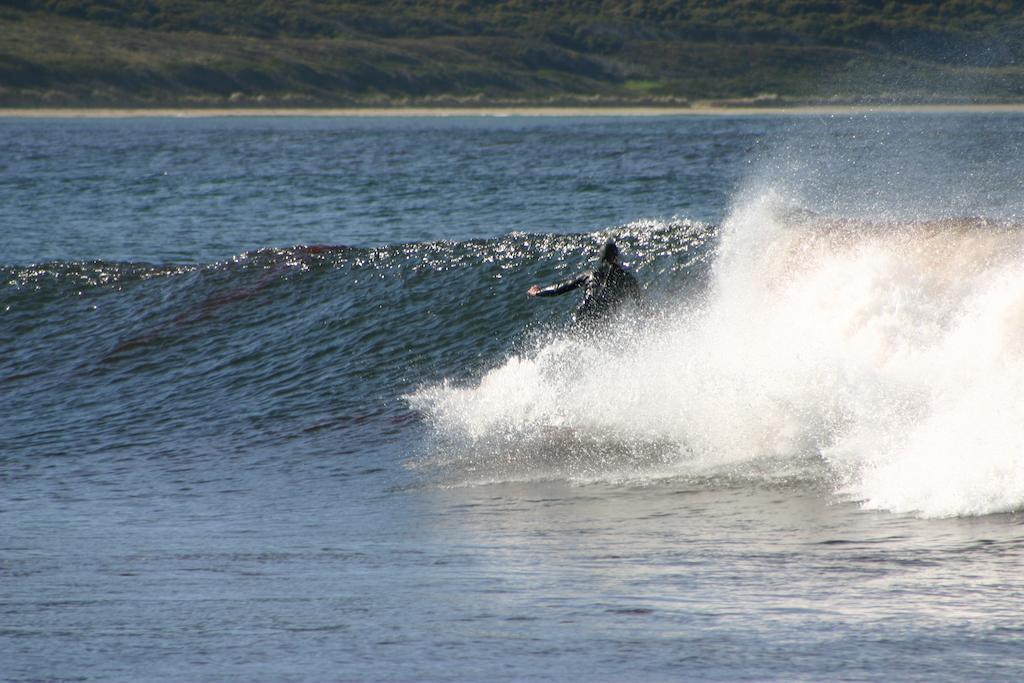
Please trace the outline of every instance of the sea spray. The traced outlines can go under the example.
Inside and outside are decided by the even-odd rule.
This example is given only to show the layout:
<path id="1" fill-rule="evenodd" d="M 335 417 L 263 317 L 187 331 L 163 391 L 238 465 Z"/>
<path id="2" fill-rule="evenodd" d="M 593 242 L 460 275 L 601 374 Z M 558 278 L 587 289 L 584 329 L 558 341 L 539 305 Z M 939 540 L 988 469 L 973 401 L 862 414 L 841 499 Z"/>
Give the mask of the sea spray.
<path id="1" fill-rule="evenodd" d="M 735 209 L 723 226 L 710 285 L 644 320 L 616 321 L 608 343 L 559 335 L 507 360 L 472 385 L 424 387 L 409 399 L 433 424 L 437 459 L 494 479 L 561 476 L 573 480 L 710 476 L 721 471 L 771 482 L 780 469 L 830 481 L 834 492 L 870 507 L 931 516 L 972 515 L 1011 510 L 1024 506 L 1024 236 L 1015 226 L 975 220 L 903 222 L 838 219 L 810 214 L 768 192 Z M 603 457 L 583 468 L 594 443 L 601 444 Z"/>

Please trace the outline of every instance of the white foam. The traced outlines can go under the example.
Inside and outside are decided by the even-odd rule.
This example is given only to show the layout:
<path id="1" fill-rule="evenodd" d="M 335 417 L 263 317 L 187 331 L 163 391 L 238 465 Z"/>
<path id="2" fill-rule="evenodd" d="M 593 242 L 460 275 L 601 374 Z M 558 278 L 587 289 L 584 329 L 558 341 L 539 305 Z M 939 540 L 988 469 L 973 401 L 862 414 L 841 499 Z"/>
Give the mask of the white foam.
<path id="1" fill-rule="evenodd" d="M 698 300 L 681 301 L 657 320 L 623 328 L 614 345 L 567 339 L 552 340 L 529 354 L 512 357 L 470 387 L 437 386 L 420 390 L 409 400 L 428 417 L 443 440 L 461 443 L 459 456 L 482 468 L 498 460 L 519 459 L 519 477 L 529 468 L 530 440 L 552 428 L 621 441 L 624 460 L 641 444 L 675 444 L 631 471 L 631 476 L 681 476 L 749 463 L 815 462 L 828 471 L 837 492 L 874 508 L 932 516 L 983 514 L 1024 508 L 1024 239 L 1019 231 L 974 220 L 910 223 L 826 220 L 797 211 L 771 193 L 745 201 L 724 225 L 711 289 Z M 607 463 L 609 473 L 623 470 L 622 459 Z M 563 443 L 564 450 L 586 450 L 577 443 Z M 499 444 L 518 444 L 513 456 Z M 547 456 L 544 476 L 553 474 Z"/>

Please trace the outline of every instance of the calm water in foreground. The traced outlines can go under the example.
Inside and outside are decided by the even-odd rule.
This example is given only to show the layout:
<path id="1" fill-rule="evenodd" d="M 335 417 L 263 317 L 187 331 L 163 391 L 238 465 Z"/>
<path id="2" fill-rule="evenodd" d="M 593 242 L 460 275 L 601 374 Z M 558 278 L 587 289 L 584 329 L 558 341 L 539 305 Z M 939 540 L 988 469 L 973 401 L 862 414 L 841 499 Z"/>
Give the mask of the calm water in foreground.
<path id="1" fill-rule="evenodd" d="M 870 115 L 848 117 L 54 120 L 0 120 L 0 680 L 228 681 L 377 680 L 1021 680 L 1024 664 L 1024 115 Z M 601 338 L 579 338 L 564 331 L 573 300 L 529 300 L 525 289 L 578 273 L 608 236 L 615 236 L 645 288 L 646 310 L 612 324 Z"/>

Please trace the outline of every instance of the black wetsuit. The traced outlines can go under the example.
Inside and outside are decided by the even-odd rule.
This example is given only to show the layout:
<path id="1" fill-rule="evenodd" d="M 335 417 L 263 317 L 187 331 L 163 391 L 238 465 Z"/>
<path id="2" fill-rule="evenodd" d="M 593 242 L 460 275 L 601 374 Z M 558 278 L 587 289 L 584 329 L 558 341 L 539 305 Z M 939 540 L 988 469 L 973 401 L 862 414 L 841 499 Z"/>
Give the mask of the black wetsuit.
<path id="1" fill-rule="evenodd" d="M 640 303 L 640 287 L 635 277 L 629 272 L 616 263 L 603 262 L 597 269 L 562 283 L 543 288 L 535 295 L 543 297 L 557 296 L 581 287 L 585 287 L 585 292 L 573 315 L 573 323 L 580 325 L 585 325 L 605 318 L 614 313 L 627 298 L 632 299 L 634 303 Z"/>

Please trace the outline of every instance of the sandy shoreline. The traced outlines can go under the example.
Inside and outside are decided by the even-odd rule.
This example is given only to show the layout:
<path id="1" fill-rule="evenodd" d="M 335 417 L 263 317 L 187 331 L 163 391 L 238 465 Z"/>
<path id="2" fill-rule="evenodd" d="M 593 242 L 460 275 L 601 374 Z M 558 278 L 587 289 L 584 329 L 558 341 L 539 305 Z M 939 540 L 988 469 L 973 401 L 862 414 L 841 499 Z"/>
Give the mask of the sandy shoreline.
<path id="1" fill-rule="evenodd" d="M 841 115 L 881 113 L 1024 113 L 1024 103 L 1015 104 L 955 105 L 826 105 L 779 107 L 726 107 L 704 106 L 682 107 L 478 107 L 456 108 L 406 107 L 380 108 L 138 108 L 0 108 L 0 117 L 35 118 L 114 118 L 171 117 L 191 118 L 214 117 L 485 117 L 521 116 L 540 117 L 645 117 L 668 116 Z"/>

